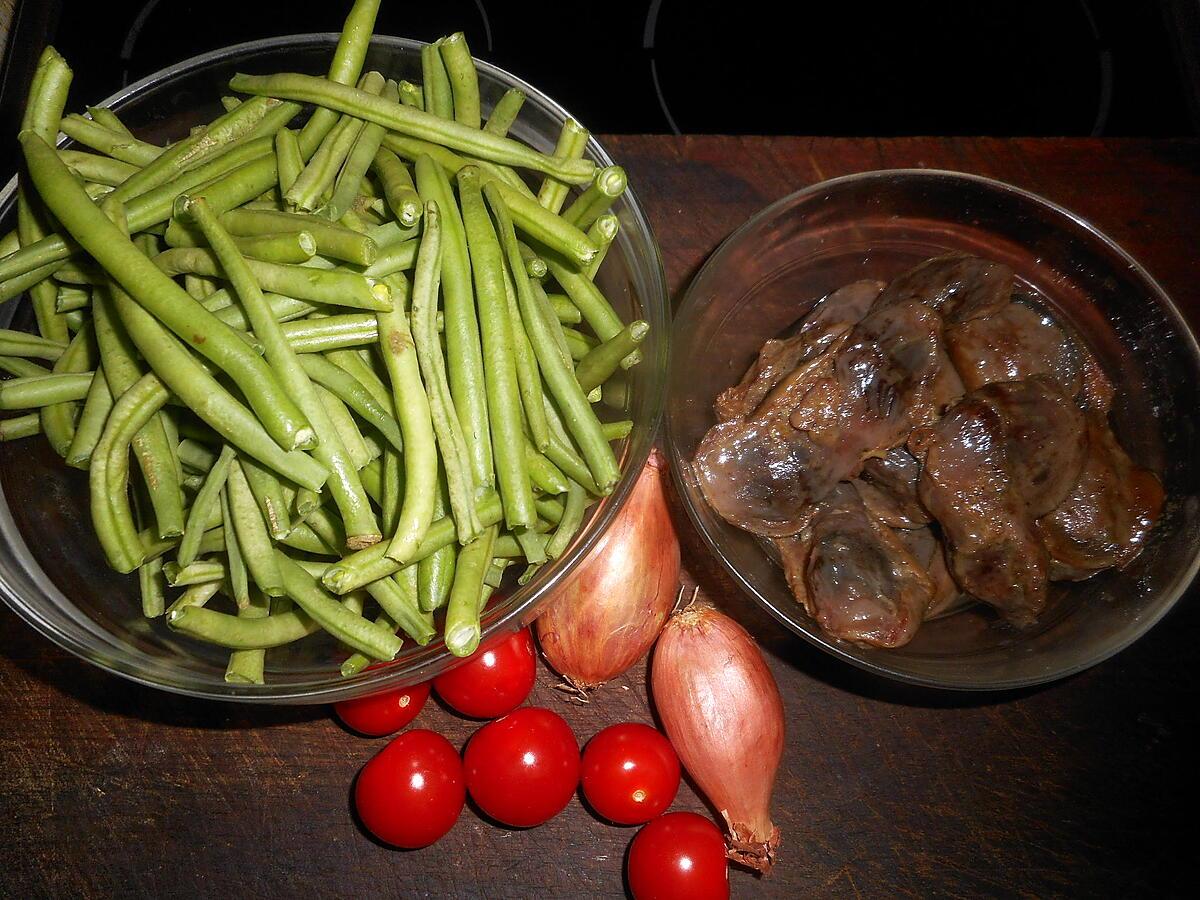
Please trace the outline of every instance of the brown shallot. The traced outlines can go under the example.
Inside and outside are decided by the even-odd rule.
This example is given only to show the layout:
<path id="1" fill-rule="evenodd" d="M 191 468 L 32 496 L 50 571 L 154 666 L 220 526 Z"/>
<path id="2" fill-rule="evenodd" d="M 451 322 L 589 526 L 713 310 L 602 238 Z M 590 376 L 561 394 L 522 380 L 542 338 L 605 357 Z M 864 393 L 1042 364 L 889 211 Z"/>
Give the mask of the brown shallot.
<path id="1" fill-rule="evenodd" d="M 772 867 L 780 835 L 770 816 L 770 799 L 783 747 L 784 731 L 783 707 L 777 685 L 755 641 L 739 624 L 707 604 L 694 602 L 669 619 L 655 649 L 651 674 L 652 695 L 666 732 L 685 767 L 703 793 L 723 816 L 728 834 L 728 858 L 765 874 Z"/>
<path id="2" fill-rule="evenodd" d="M 680 548 L 668 509 L 664 486 L 668 471 L 662 454 L 653 451 L 623 509 L 585 560 L 556 591 L 556 595 L 537 620 L 538 637 L 546 660 L 565 680 L 578 697 L 626 671 L 646 653 L 653 644 L 674 605 L 680 570 Z"/>

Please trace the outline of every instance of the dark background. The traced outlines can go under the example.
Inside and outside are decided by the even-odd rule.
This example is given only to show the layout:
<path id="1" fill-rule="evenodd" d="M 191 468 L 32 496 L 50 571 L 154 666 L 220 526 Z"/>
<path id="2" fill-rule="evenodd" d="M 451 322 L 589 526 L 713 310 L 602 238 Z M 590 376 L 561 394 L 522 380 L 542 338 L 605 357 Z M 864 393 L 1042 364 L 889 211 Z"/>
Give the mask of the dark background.
<path id="1" fill-rule="evenodd" d="M 754 0 L 715 3 L 657 0 L 564 3 L 559 0 L 444 0 L 422 3 L 388 1 L 381 11 L 377 31 L 427 40 L 462 29 L 475 53 L 518 74 L 553 96 L 596 132 L 870 135 L 934 134 L 1170 136 L 1200 132 L 1200 0 L 905 0 L 901 2 L 777 3 Z M 350 2 L 279 0 L 19 0 L 1 98 L 7 127 L 25 89 L 32 62 L 46 41 L 54 43 L 76 70 L 73 107 L 93 103 L 127 83 L 180 59 L 235 42 L 289 33 L 338 30 Z"/>

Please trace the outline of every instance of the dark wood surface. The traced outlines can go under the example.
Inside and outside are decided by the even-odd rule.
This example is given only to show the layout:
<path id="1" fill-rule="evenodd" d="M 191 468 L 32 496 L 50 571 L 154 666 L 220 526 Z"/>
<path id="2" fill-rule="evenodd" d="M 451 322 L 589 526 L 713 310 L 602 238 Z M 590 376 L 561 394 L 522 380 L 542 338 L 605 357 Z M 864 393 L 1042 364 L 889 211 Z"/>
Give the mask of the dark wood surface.
<path id="1" fill-rule="evenodd" d="M 761 639 L 785 698 L 789 739 L 775 795 L 775 816 L 785 838 L 778 867 L 768 880 L 733 874 L 734 896 L 1125 896 L 1182 892 L 1195 858 L 1196 763 L 1184 733 L 1196 724 L 1195 646 L 1200 642 L 1200 609 L 1194 592 L 1139 644 L 1085 674 L 1039 689 L 998 696 L 943 694 L 886 683 L 832 660 L 785 632 L 734 591 L 685 534 L 690 569 L 708 591 Z M 357 769 L 384 744 L 348 735 L 322 708 L 257 708 L 187 700 L 135 686 L 76 660 L 35 635 L 5 608 L 0 615 L 0 896 L 602 897 L 623 895 L 622 858 L 634 831 L 603 825 L 575 800 L 563 814 L 538 830 L 504 831 L 467 810 L 447 838 L 427 851 L 388 851 L 362 835 L 349 813 L 349 789 Z M 1200 144 L 1193 141 L 1094 140 L 677 138 L 630 136 L 607 140 L 650 212 L 676 301 L 701 262 L 730 231 L 763 205 L 823 178 L 869 169 L 917 166 L 949 168 L 995 176 L 1039 193 L 1091 219 L 1139 258 L 1199 325 Z M 606 724 L 651 718 L 640 666 L 584 707 L 566 707 L 543 669 L 532 702 L 562 709 L 582 742 Z M 462 745 L 474 727 L 432 702 L 418 721 Z M 685 785 L 675 808 L 704 809 Z"/>

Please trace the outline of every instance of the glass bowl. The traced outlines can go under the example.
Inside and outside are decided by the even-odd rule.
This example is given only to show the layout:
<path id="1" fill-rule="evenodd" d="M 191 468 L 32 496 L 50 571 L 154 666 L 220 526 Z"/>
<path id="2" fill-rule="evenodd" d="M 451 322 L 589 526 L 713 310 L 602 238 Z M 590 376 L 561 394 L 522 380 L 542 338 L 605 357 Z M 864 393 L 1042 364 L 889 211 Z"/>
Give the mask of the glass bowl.
<path id="1" fill-rule="evenodd" d="M 834 656 L 881 675 L 921 685 L 972 690 L 1007 689 L 1058 679 L 1100 662 L 1136 640 L 1171 608 L 1195 575 L 1200 558 L 1200 464 L 1196 412 L 1200 405 L 1200 358 L 1195 337 L 1165 292 L 1137 262 L 1087 221 L 1037 196 L 994 180 L 951 172 L 899 170 L 859 174 L 827 181 L 791 195 L 760 212 L 725 241 L 696 276 L 676 316 L 668 390 L 667 441 L 685 506 L 709 547 L 742 587 L 787 627 Z M 690 465 L 696 446 L 715 419 L 711 406 L 718 393 L 739 380 L 765 340 L 787 330 L 822 294 L 862 278 L 890 279 L 920 260 L 950 251 L 963 251 L 1004 262 L 1014 269 L 1020 282 L 1076 328 L 1096 354 L 1118 390 L 1112 419 L 1116 435 L 1135 461 L 1161 474 L 1168 495 L 1165 510 L 1144 551 L 1123 571 L 1107 571 L 1081 583 L 1052 585 L 1052 602 L 1036 627 L 1022 632 L 1003 625 L 981 604 L 923 625 L 909 646 L 888 650 L 862 648 L 825 636 L 790 593 L 782 572 L 755 537 L 721 520 L 703 500 Z"/>
<path id="2" fill-rule="evenodd" d="M 408 644 L 394 663 L 344 680 L 337 669 L 347 652 L 324 634 L 267 653 L 265 686 L 228 685 L 223 678 L 228 652 L 172 633 L 161 620 L 141 617 L 136 579 L 117 575 L 108 569 L 92 531 L 88 510 L 86 473 L 67 468 L 41 438 L 0 444 L 0 595 L 24 620 L 60 646 L 116 674 L 149 685 L 184 694 L 226 700 L 289 703 L 332 702 L 429 679 L 459 662 L 437 641 L 423 648 Z M 597 279 L 621 316 L 646 319 L 651 325 L 641 364 L 632 371 L 629 409 L 611 417 L 632 419 L 635 427 L 617 452 L 625 474 L 612 494 L 597 506 L 566 553 L 484 612 L 483 645 L 531 623 L 538 607 L 596 543 L 628 497 L 651 446 L 661 414 L 665 387 L 669 309 L 660 252 L 645 214 L 632 189 L 613 207 L 622 227 Z M 308 34 L 246 43 L 198 56 L 145 78 L 98 104 L 115 109 L 139 136 L 156 141 L 176 139 L 222 112 L 219 102 L 233 73 L 288 71 L 325 74 L 337 39 L 337 34 Z M 552 152 L 568 111 L 520 79 L 488 63 L 478 62 L 484 114 L 510 86 L 522 89 L 528 97 L 511 134 L 541 151 Z M 394 77 L 420 81 L 420 42 L 378 35 L 373 41 L 365 65 Z M 32 319 L 26 300 L 0 306 L 0 326 L 26 327 Z M 15 179 L 0 192 L 0 227 L 6 233 L 14 224 Z M 593 136 L 585 154 L 602 167 L 614 162 Z"/>

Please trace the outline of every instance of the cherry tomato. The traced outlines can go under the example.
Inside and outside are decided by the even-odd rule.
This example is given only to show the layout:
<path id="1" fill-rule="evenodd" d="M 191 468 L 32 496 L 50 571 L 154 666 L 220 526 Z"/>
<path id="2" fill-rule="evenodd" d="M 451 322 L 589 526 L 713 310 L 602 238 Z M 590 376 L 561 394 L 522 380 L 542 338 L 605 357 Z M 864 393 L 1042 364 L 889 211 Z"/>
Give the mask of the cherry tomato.
<path id="1" fill-rule="evenodd" d="M 486 814 L 504 824 L 516 827 L 531 827 L 543 823 L 564 809 L 578 785 L 580 760 L 576 739 L 568 724 L 557 714 L 545 708 L 524 707 L 480 728 L 470 740 L 464 754 L 467 786 L 472 798 Z"/>
<path id="2" fill-rule="evenodd" d="M 359 773 L 354 790 L 355 807 L 364 826 L 383 842 L 399 847 L 412 849 L 430 845 L 447 833 L 460 815 L 465 801 L 465 786 L 462 762 L 455 748 L 444 737 L 431 731 L 416 729 L 400 735 L 367 763 Z"/>
<path id="3" fill-rule="evenodd" d="M 677 792 L 680 781 L 680 762 L 667 738 L 654 728 L 640 723 L 624 723 L 605 728 L 591 739 L 583 752 L 581 771 L 584 796 L 598 814 L 615 823 L 627 825 L 644 823 L 661 814 L 669 807 Z"/>
<path id="4" fill-rule="evenodd" d="M 495 718 L 511 712 L 525 700 L 533 686 L 536 672 L 535 649 L 529 629 L 525 628 L 500 642 L 477 652 L 462 665 L 437 677 L 434 681 L 434 687 L 441 699 L 461 714 L 475 718 Z"/>
<path id="5" fill-rule="evenodd" d="M 430 695 L 430 684 L 426 682 L 415 686 L 387 691 L 383 693 L 337 703 L 334 707 L 335 713 L 344 724 L 355 731 L 368 736 L 383 736 L 394 733 L 408 725 L 420 712 Z"/>
<path id="6" fill-rule="evenodd" d="M 664 815 L 652 821 L 640 830 L 631 844 L 627 864 L 628 884 L 634 900 L 651 900 L 686 897 L 690 900 L 726 900 L 729 896 L 728 876 L 724 840 L 720 831 L 709 819 L 690 812 L 676 812 Z"/>

